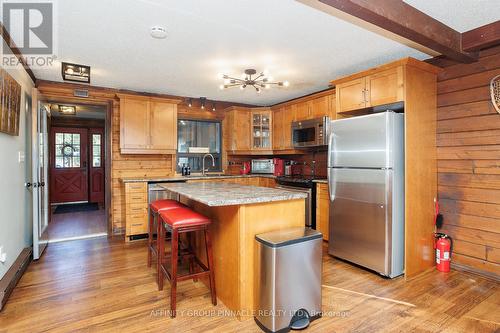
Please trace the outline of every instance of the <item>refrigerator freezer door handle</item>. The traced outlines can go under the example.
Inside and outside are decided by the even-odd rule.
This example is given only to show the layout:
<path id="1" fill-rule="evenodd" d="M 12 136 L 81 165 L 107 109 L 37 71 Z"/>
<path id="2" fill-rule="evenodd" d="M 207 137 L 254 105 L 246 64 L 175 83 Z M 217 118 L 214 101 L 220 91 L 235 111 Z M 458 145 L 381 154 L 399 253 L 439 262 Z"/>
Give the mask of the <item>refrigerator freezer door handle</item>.
<path id="1" fill-rule="evenodd" d="M 333 153 L 334 145 L 334 134 L 331 130 L 329 135 L 328 154 L 328 163 L 327 167 L 328 171 L 329 195 L 331 203 L 335 198 L 335 180 L 333 179 L 334 169 L 332 168 L 333 164 L 332 151 Z"/>
<path id="2" fill-rule="evenodd" d="M 332 167 L 333 165 L 333 160 L 332 156 L 334 141 L 334 133 L 331 131 L 330 131 L 328 139 L 328 152 L 327 167 Z M 330 125 L 331 127 L 331 124 Z"/>

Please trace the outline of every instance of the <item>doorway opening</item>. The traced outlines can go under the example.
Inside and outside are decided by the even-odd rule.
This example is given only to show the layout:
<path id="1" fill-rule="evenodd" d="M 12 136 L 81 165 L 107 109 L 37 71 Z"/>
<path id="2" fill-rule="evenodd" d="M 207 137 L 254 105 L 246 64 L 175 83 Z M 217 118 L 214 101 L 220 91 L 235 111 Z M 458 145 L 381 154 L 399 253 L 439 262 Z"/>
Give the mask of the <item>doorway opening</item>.
<path id="1" fill-rule="evenodd" d="M 48 135 L 49 153 L 49 186 L 50 216 L 48 229 L 49 243 L 79 239 L 108 236 L 108 217 L 106 203 L 106 171 L 107 137 L 108 133 L 106 129 L 107 107 L 103 105 L 71 104 L 54 101 L 50 101 L 50 118 Z"/>

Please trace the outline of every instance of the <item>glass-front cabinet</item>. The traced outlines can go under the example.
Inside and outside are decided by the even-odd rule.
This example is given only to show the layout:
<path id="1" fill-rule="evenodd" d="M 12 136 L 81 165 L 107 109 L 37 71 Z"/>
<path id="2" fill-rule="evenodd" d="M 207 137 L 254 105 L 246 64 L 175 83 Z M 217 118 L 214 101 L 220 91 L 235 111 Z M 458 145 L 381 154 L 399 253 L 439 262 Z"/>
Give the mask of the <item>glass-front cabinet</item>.
<path id="1" fill-rule="evenodd" d="M 265 109 L 257 109 L 252 110 L 252 149 L 272 149 L 271 135 L 272 122 L 271 113 L 270 109 L 265 108 Z"/>

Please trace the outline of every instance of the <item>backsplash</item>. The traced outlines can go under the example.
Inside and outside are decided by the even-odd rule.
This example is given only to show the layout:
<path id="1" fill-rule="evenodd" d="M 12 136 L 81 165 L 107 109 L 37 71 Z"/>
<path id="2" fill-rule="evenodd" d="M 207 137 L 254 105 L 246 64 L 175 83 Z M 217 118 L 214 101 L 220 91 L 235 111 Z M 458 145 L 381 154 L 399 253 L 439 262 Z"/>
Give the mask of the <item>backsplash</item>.
<path id="1" fill-rule="evenodd" d="M 263 156 L 247 155 L 243 156 L 239 155 L 229 155 L 227 159 L 227 164 L 225 167 L 225 173 L 233 175 L 239 174 L 243 162 L 251 161 L 253 159 L 278 157 L 287 161 L 294 161 L 298 163 L 292 169 L 293 174 L 297 174 L 311 175 L 311 170 L 310 166 L 313 160 L 316 160 L 315 169 L 315 176 L 320 177 L 327 177 L 327 153 L 326 149 L 321 151 L 311 152 L 301 155 L 295 155 Z M 305 161 L 306 165 L 303 165 Z"/>

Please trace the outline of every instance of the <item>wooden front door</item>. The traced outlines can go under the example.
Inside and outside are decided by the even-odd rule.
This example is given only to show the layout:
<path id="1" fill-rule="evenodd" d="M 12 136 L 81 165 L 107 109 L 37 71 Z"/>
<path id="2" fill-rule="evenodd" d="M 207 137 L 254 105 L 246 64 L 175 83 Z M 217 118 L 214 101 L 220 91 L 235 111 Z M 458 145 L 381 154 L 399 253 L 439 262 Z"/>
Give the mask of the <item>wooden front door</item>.
<path id="1" fill-rule="evenodd" d="M 89 201 L 91 202 L 104 203 L 105 184 L 104 153 L 104 130 L 101 128 L 91 128 L 89 131 L 89 156 L 90 160 L 89 167 Z"/>
<path id="2" fill-rule="evenodd" d="M 88 160 L 88 135 L 87 137 L 88 130 L 84 128 L 72 128 L 52 127 L 50 135 L 50 180 L 51 188 L 50 193 L 51 203 L 62 203 L 88 201 Z"/>

